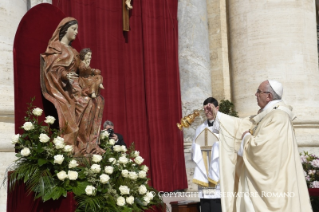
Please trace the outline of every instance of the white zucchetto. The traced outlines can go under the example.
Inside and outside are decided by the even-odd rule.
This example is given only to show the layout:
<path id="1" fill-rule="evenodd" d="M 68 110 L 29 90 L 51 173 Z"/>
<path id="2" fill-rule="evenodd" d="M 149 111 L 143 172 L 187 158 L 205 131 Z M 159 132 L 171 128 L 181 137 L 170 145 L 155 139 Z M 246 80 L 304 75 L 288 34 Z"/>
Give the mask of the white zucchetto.
<path id="1" fill-rule="evenodd" d="M 273 80 L 268 80 L 269 83 L 272 88 L 276 93 L 278 96 L 282 97 L 283 93 L 283 87 L 281 83 L 277 81 Z"/>

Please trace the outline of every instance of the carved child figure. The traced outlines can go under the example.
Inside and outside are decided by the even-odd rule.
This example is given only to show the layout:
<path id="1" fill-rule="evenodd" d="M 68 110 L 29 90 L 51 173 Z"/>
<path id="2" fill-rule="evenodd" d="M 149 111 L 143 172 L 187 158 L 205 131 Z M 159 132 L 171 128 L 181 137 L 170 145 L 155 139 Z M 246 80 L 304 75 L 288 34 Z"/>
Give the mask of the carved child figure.
<path id="1" fill-rule="evenodd" d="M 79 83 L 82 89 L 82 95 L 86 96 L 90 96 L 94 99 L 99 93 L 99 88 L 104 89 L 103 84 L 103 78 L 101 75 L 101 71 L 98 69 L 93 69 L 90 67 L 90 63 L 92 56 L 92 52 L 89 48 L 85 48 L 80 51 L 80 58 L 82 62 L 81 63 L 79 67 Z"/>

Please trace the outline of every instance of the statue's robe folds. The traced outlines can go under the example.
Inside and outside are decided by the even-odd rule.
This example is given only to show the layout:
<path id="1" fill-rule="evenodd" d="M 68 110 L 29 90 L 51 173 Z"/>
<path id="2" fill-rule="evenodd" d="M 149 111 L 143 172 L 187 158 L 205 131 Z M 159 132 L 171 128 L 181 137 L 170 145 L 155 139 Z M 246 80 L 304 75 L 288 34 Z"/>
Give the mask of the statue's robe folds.
<path id="1" fill-rule="evenodd" d="M 45 52 L 41 56 L 44 62 L 41 72 L 41 86 L 44 97 L 51 102 L 52 102 L 57 110 L 60 130 L 65 143 L 74 147 L 74 153 L 76 157 L 90 153 L 97 154 L 101 154 L 105 152 L 98 146 L 98 142 L 104 106 L 104 98 L 100 95 L 96 98 L 92 98 L 82 95 L 82 89 L 79 83 L 79 78 L 75 78 L 71 81 L 68 80 L 66 76 L 70 73 L 78 73 L 78 69 L 81 62 L 80 60 L 79 53 L 72 46 L 63 44 L 59 40 L 59 34 L 61 29 L 67 22 L 75 20 L 73 17 L 67 17 L 60 22 L 51 39 Z"/>
<path id="2" fill-rule="evenodd" d="M 268 109 L 255 116 L 243 119 L 233 117 L 220 113 L 218 115 L 220 126 L 219 130 L 220 136 L 220 175 L 222 207 L 224 212 L 265 212 L 270 211 L 275 212 L 305 212 L 312 211 L 304 174 L 300 158 L 292 121 L 294 117 L 290 107 L 279 101 L 275 106 Z M 243 133 L 249 129 L 252 129 L 252 134 L 245 136 L 243 144 L 241 138 Z M 243 158 L 237 154 L 242 145 Z"/>

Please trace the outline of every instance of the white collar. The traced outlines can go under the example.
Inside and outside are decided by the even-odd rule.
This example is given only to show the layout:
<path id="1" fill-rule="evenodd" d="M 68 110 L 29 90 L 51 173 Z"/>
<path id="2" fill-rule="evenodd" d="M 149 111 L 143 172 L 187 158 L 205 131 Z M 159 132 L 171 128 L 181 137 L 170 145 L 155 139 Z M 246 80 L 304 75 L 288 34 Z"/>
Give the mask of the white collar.
<path id="1" fill-rule="evenodd" d="M 272 107 L 276 104 L 282 101 L 283 100 L 272 100 L 274 101 L 270 101 L 262 110 L 262 111 L 266 111 L 267 109 Z"/>

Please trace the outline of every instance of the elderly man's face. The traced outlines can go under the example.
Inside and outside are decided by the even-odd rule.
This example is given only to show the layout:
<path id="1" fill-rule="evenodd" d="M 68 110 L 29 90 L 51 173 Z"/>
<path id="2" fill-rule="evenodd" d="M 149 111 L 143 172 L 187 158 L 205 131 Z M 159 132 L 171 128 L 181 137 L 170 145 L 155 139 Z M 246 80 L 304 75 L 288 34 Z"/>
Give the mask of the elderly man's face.
<path id="1" fill-rule="evenodd" d="M 204 105 L 204 111 L 206 116 L 208 120 L 213 120 L 214 118 L 212 111 L 207 109 L 208 104 L 206 105 Z M 215 107 L 213 103 L 209 104 L 213 107 L 214 107 L 218 110 L 219 110 L 219 106 Z"/>
<path id="2" fill-rule="evenodd" d="M 258 88 L 256 93 L 255 94 L 256 98 L 257 96 L 257 102 L 260 108 L 263 109 L 268 103 L 269 102 L 271 101 L 271 95 L 267 90 L 268 81 L 263 81 L 265 82 L 262 82 Z"/>

